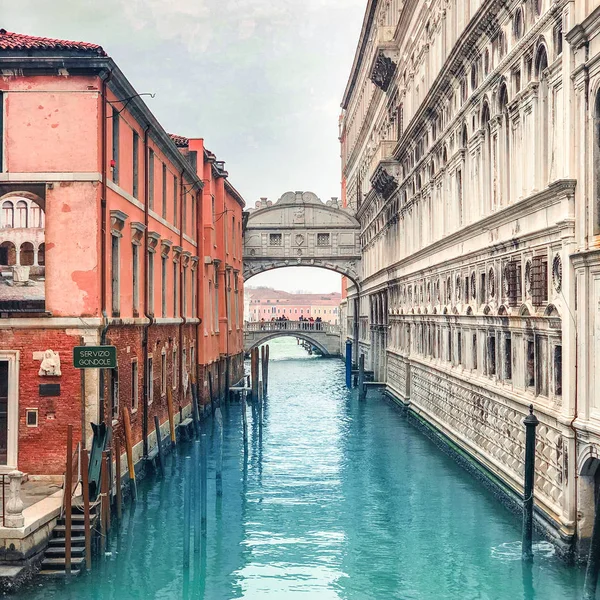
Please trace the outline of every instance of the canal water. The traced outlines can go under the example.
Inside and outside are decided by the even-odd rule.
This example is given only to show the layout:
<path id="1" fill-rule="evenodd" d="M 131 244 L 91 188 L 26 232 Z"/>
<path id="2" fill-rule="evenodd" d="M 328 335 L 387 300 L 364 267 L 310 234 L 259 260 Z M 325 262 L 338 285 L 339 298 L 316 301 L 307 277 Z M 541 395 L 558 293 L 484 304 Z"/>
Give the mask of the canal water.
<path id="1" fill-rule="evenodd" d="M 183 458 L 190 453 L 190 446 L 181 446 L 166 460 L 166 477 L 150 477 L 140 483 L 138 504 L 126 508 L 119 533 L 113 531 L 107 557 L 95 563 L 93 571 L 66 584 L 35 581 L 17 597 L 31 600 L 68 599 L 159 599 L 202 598 L 209 600 L 249 599 L 384 600 L 559 600 L 580 598 L 583 581 L 583 571 L 561 564 L 547 543 L 537 543 L 535 562 L 530 570 L 522 568 L 519 550 L 520 518 L 506 510 L 491 494 L 407 422 L 404 415 L 374 392 L 362 403 L 344 388 L 344 366 L 340 360 L 309 357 L 291 338 L 271 342 L 270 391 L 264 407 L 263 428 L 250 416 L 248 453 L 243 450 L 240 404 L 224 408 L 224 495 L 217 501 L 214 482 L 214 455 L 209 456 L 208 492 L 209 506 L 206 539 L 201 552 L 192 556 L 192 567 L 187 574 L 183 567 Z"/>

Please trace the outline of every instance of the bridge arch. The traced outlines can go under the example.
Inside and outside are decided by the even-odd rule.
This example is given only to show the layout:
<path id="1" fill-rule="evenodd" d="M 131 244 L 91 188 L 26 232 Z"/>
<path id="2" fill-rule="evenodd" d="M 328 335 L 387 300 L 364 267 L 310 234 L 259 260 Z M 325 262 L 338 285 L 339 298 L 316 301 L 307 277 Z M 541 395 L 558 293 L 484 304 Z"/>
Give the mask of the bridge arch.
<path id="1" fill-rule="evenodd" d="M 323 203 L 313 192 L 286 192 L 274 203 L 264 199 L 257 202 L 255 208 L 248 210 L 245 216 L 243 258 L 244 262 L 244 280 L 263 272 L 278 268 L 296 266 L 319 267 L 337 272 L 347 277 L 358 287 L 361 275 L 360 225 L 351 209 L 342 207 L 335 198 Z"/>
<path id="2" fill-rule="evenodd" d="M 311 334 L 298 331 L 287 331 L 283 330 L 281 331 L 267 332 L 256 340 L 250 346 L 245 348 L 245 351 L 248 352 L 254 348 L 262 345 L 274 339 L 282 337 L 292 337 L 301 339 L 311 344 L 315 347 L 325 356 L 330 356 L 331 353 L 321 342 L 310 336 Z"/>

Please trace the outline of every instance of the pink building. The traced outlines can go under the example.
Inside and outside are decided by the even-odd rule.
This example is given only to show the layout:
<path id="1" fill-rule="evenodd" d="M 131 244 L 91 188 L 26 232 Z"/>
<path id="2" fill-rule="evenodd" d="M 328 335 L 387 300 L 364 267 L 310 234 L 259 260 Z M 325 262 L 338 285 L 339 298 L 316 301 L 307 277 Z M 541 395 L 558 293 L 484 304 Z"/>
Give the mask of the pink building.
<path id="1" fill-rule="evenodd" d="M 99 45 L 12 34 L 0 29 L 0 242 L 0 473 L 16 468 L 30 474 L 61 474 L 64 469 L 67 425 L 73 425 L 76 438 L 89 443 L 89 423 L 103 421 L 121 435 L 123 407 L 131 414 L 136 459 L 146 455 L 155 414 L 163 425 L 167 419 L 167 389 L 172 392 L 176 410 L 190 411 L 190 378 L 196 377 L 205 400 L 207 375 L 212 372 L 217 391 L 241 377 L 243 368 L 242 311 L 243 280 L 241 275 L 243 199 L 228 180 L 224 164 L 205 148 L 203 140 L 168 135 L 116 64 Z M 117 346 L 118 368 L 107 370 L 75 370 L 72 358 L 74 346 L 105 344 Z"/>
<path id="2" fill-rule="evenodd" d="M 269 288 L 261 287 L 259 288 L 247 288 L 246 293 L 249 297 L 249 312 L 247 316 L 250 321 L 270 320 L 284 316 L 290 320 L 298 320 L 302 317 L 315 319 L 320 317 L 323 322 L 338 324 L 339 316 L 339 307 L 341 300 L 341 293 L 317 294 L 295 294 Z"/>

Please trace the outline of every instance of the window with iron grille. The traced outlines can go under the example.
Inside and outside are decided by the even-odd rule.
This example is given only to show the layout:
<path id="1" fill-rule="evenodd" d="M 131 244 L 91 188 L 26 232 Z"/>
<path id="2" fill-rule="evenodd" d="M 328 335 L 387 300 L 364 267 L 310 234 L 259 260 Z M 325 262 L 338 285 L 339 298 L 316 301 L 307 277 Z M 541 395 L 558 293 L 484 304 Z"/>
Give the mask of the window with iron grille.
<path id="1" fill-rule="evenodd" d="M 317 246 L 321 247 L 330 245 L 330 234 L 328 233 L 318 233 L 317 236 Z"/>
<path id="2" fill-rule="evenodd" d="M 505 267 L 505 279 L 509 306 L 516 307 L 519 299 L 518 289 L 519 287 L 517 279 L 517 261 L 509 261 Z"/>
<path id="3" fill-rule="evenodd" d="M 282 234 L 280 233 L 275 233 L 273 234 L 269 234 L 269 245 L 272 246 L 282 246 Z"/>
<path id="4" fill-rule="evenodd" d="M 533 258 L 532 267 L 532 302 L 534 306 L 539 306 L 548 300 L 548 267 L 547 269 L 548 263 L 547 258 L 542 256 L 537 256 Z"/>

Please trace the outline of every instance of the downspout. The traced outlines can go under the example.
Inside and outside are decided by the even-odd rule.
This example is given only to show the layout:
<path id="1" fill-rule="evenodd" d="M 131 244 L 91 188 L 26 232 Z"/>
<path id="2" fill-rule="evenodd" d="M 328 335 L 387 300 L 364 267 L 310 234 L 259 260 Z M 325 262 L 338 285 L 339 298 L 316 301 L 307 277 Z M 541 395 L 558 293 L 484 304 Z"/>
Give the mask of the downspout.
<path id="1" fill-rule="evenodd" d="M 149 215 L 149 179 L 148 175 L 149 167 L 149 161 L 148 157 L 149 151 L 148 140 L 150 127 L 148 124 L 144 131 L 144 177 L 145 181 L 144 190 L 144 255 L 145 259 L 144 263 L 145 267 L 144 272 L 144 314 L 146 321 L 143 326 L 143 332 L 142 343 L 144 360 L 143 373 L 143 403 L 142 426 L 143 452 L 144 457 L 148 457 L 148 415 L 149 409 L 148 394 L 149 384 L 148 361 L 148 332 L 149 328 L 154 322 L 154 316 L 149 313 L 149 291 L 148 282 L 149 250 L 148 237 Z"/>
<path id="2" fill-rule="evenodd" d="M 112 70 L 109 70 L 107 76 L 102 80 L 101 93 L 102 100 L 101 105 L 101 167 L 102 171 L 101 192 L 101 225 L 100 240 L 101 244 L 100 253 L 101 287 L 101 312 L 104 325 L 100 337 L 100 345 L 106 345 L 106 336 L 109 326 L 109 322 L 107 312 L 107 292 L 106 288 L 107 264 L 106 249 L 107 223 L 107 184 L 108 176 L 107 147 L 107 85 L 112 77 Z M 100 369 L 99 378 L 99 410 L 98 419 L 101 424 L 105 419 L 105 396 L 104 392 L 105 384 L 105 369 Z M 81 400 L 85 404 L 85 398 Z"/>
<path id="3" fill-rule="evenodd" d="M 200 306 L 201 290 L 203 290 L 203 277 L 200 279 L 201 269 L 203 266 L 203 257 L 204 247 L 202 237 L 202 219 L 200 218 L 202 214 L 202 209 L 201 205 L 202 193 L 197 191 L 196 196 L 196 236 L 198 263 L 196 269 L 196 316 L 197 320 L 196 327 L 196 350 L 195 354 L 197 362 L 200 354 L 200 347 L 201 331 L 200 326 L 203 320 L 201 316 Z M 192 365 L 194 373 L 197 379 L 197 371 L 196 364 Z"/>
<path id="4" fill-rule="evenodd" d="M 180 348 L 179 357 L 179 388 L 178 392 L 180 407 L 185 398 L 185 391 L 183 388 L 183 374 L 184 370 L 183 355 L 183 327 L 186 323 L 186 319 L 184 313 L 183 282 L 182 256 L 179 263 L 179 298 L 181 322 L 179 326 L 179 344 Z M 179 244 L 183 251 L 183 238 L 184 216 L 184 197 L 185 193 L 184 182 L 184 171 L 182 170 L 180 174 L 180 234 L 179 236 L 180 240 Z"/>

